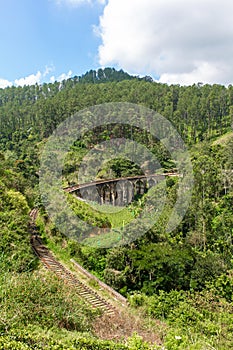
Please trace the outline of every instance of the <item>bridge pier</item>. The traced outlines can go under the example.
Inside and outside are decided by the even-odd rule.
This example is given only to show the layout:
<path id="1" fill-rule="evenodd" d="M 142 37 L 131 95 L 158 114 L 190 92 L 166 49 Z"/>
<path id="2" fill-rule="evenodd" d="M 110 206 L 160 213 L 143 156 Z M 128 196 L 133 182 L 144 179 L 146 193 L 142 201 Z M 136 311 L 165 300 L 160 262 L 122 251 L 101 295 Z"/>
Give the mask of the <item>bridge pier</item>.
<path id="1" fill-rule="evenodd" d="M 108 184 L 104 183 L 105 184 L 98 184 L 92 183 L 94 184 L 82 189 L 78 189 L 74 191 L 76 196 L 84 200 L 88 200 L 96 202 L 101 205 L 106 204 L 110 204 L 114 206 L 123 206 L 128 204 L 132 202 L 136 195 L 142 195 L 147 192 L 148 188 L 147 181 L 145 180 L 135 180 L 131 181 L 125 180 L 117 180 L 113 182 Z M 96 188 L 93 187 L 96 186 Z"/>

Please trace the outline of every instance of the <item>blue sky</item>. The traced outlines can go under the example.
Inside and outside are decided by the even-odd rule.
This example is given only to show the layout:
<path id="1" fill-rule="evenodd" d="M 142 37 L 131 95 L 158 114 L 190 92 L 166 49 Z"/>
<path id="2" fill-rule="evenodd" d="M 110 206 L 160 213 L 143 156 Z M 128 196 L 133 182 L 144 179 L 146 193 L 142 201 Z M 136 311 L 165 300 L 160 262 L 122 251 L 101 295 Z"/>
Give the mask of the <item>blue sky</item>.
<path id="1" fill-rule="evenodd" d="M 45 81 L 54 76 L 56 79 L 63 74 L 68 75 L 71 70 L 73 76 L 85 73 L 88 69 L 99 67 L 98 59 L 97 55 L 100 42 L 100 38 L 94 33 L 93 26 L 98 25 L 99 17 L 103 10 L 103 6 L 97 0 L 94 4 L 88 3 L 83 3 L 76 5 L 68 1 L 42 0 L 0 0 L 0 45 L 1 49 L 0 62 L 0 78 L 12 82 L 31 75 L 41 74 L 41 81 Z"/>
<path id="2" fill-rule="evenodd" d="M 229 0 L 222 0 L 218 2 L 210 0 L 32 0 L 0 0 L 0 87 L 48 82 L 82 74 L 91 69 L 96 69 L 100 67 L 113 67 L 138 75 L 150 75 L 156 80 L 163 83 L 187 85 L 200 82 L 207 83 L 233 84 L 233 23 L 232 19 L 233 7 L 233 2 Z"/>

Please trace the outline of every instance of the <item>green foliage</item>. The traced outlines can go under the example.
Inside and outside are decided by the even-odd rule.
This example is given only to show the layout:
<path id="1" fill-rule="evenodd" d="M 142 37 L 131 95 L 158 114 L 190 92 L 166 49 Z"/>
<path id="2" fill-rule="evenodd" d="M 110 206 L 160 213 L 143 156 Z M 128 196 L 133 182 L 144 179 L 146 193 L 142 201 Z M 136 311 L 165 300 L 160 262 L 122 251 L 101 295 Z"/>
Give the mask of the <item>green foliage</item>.
<path id="1" fill-rule="evenodd" d="M 37 264 L 30 248 L 29 241 L 28 225 L 29 221 L 29 208 L 25 196 L 19 192 L 17 184 L 13 182 L 10 185 L 9 181 L 15 174 L 15 181 L 19 175 L 11 169 L 7 169 L 5 161 L 3 159 L 4 165 L 4 171 L 3 168 L 0 181 L 1 186 L 0 193 L 0 209 L 1 207 L 0 216 L 0 254 L 1 256 L 0 261 L 1 271 L 15 271 L 20 272 L 30 270 Z M 2 165 L 0 161 L 0 170 Z"/>
<path id="2" fill-rule="evenodd" d="M 184 291 L 176 291 L 174 290 L 168 293 L 164 292 L 165 291 L 160 290 L 158 294 L 149 297 L 142 293 L 135 293 L 130 296 L 129 299 L 130 304 L 135 307 L 146 305 L 146 313 L 156 318 L 161 318 L 159 319 L 167 318 L 171 311 L 180 304 L 180 302 L 186 299 Z"/>
<path id="3" fill-rule="evenodd" d="M 74 198 L 72 195 L 68 195 L 68 202 L 70 203 L 71 207 L 76 215 L 82 220 L 86 221 L 91 225 L 94 227 L 98 226 L 99 227 L 110 227 L 111 225 L 110 221 L 109 221 L 107 216 L 100 213 L 96 210 L 93 209 L 86 203 Z"/>
<path id="4" fill-rule="evenodd" d="M 106 252 L 106 249 L 101 249 L 93 248 L 88 246 L 84 246 L 81 248 L 81 252 L 82 262 L 83 266 L 99 277 L 102 278 L 103 276 L 103 272 L 105 268 L 106 264 L 106 260 L 105 256 Z"/>
<path id="5" fill-rule="evenodd" d="M 65 81 L 46 84 L 39 86 L 12 87 L 0 90 L 0 124 L 1 136 L 0 147 L 14 151 L 20 167 L 26 177 L 35 179 L 35 174 L 38 167 L 38 159 L 36 146 L 44 137 L 48 137 L 57 125 L 67 117 L 86 107 L 107 102 L 114 102 L 125 101 L 144 105 L 162 114 L 173 122 L 183 138 L 190 144 L 206 139 L 214 138 L 230 130 L 231 122 L 232 98 L 232 86 L 226 87 L 218 85 L 195 85 L 187 87 L 154 83 L 151 79 L 134 77 L 122 71 L 117 71 L 110 68 L 96 71 L 92 70 L 81 77 L 74 77 Z M 145 142 L 146 136 L 137 132 L 137 140 L 143 137 Z M 127 135 L 131 135 L 131 129 Z"/>
<path id="6" fill-rule="evenodd" d="M 190 287 L 196 289 L 200 290 L 204 288 L 207 284 L 208 282 L 213 281 L 224 272 L 226 272 L 226 266 L 223 261 L 219 255 L 210 251 L 207 251 L 206 253 L 200 254 L 197 255 L 195 264 L 194 265 L 191 275 Z"/>
<path id="7" fill-rule="evenodd" d="M 58 328 L 64 328 L 70 330 L 86 331 L 91 329 L 91 321 L 95 313 L 85 306 L 72 288 L 68 290 L 62 281 L 58 281 L 57 278 L 48 274 L 42 275 L 36 274 L 21 274 L 21 276 L 7 274 L 1 275 L 0 302 L 2 306 L 0 313 L 0 332 L 7 332 L 11 329 L 21 328 L 31 324 L 47 328 L 55 327 Z"/>
<path id="8" fill-rule="evenodd" d="M 136 175 L 143 175 L 143 173 L 139 166 L 133 163 L 127 159 L 117 158 L 112 160 L 111 160 L 104 166 L 99 174 L 97 174 L 97 177 L 102 178 L 113 178 L 126 177 Z"/>
<path id="9" fill-rule="evenodd" d="M 127 340 L 127 346 L 128 346 L 130 350 L 147 350 L 151 349 L 151 346 L 143 341 L 142 337 L 138 336 L 137 334 L 133 334 L 133 336 Z"/>
<path id="10" fill-rule="evenodd" d="M 222 274 L 211 283 L 207 284 L 207 287 L 211 290 L 217 295 L 225 299 L 229 302 L 233 302 L 233 275 L 232 273 L 233 271 L 229 271 L 228 274 Z"/>
<path id="11" fill-rule="evenodd" d="M 35 329 L 28 328 L 25 330 L 17 330 L 12 331 L 7 335 L 0 335 L 0 349 L 13 350 L 76 350 L 131 350 L 131 347 L 126 346 L 122 344 L 118 344 L 111 341 L 100 340 L 90 336 L 89 334 L 83 335 L 79 333 L 75 333 L 65 332 L 60 330 L 59 332 L 55 329 L 49 332 L 39 328 Z"/>
<path id="12" fill-rule="evenodd" d="M 232 310 L 232 304 L 222 300 L 220 301 L 216 295 L 211 292 L 205 291 L 201 293 L 195 293 L 172 291 L 168 293 L 161 291 L 157 294 L 149 297 L 144 294 L 136 293 L 129 298 L 130 304 L 135 307 L 139 307 L 142 313 L 158 318 L 167 324 L 167 328 L 164 343 L 165 349 L 194 349 L 211 349 L 211 347 L 217 349 L 230 349 L 232 345 L 232 327 L 233 323 Z"/>

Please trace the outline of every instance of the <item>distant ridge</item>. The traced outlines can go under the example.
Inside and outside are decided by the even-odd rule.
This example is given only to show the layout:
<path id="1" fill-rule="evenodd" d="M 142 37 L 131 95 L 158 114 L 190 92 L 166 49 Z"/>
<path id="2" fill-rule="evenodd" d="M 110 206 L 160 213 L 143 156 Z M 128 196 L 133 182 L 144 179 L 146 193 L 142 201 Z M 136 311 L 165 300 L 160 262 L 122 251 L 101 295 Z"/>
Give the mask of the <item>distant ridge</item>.
<path id="1" fill-rule="evenodd" d="M 72 81 L 82 83 L 92 83 L 96 84 L 97 83 L 114 82 L 119 82 L 125 80 L 141 80 L 149 82 L 153 82 L 153 81 L 152 77 L 148 76 L 142 77 L 131 75 L 123 70 L 122 69 L 118 70 L 114 68 L 108 67 L 104 68 L 100 68 L 96 70 L 91 69 L 84 74 L 80 76 L 75 76 L 71 78 L 70 78 L 66 81 Z"/>

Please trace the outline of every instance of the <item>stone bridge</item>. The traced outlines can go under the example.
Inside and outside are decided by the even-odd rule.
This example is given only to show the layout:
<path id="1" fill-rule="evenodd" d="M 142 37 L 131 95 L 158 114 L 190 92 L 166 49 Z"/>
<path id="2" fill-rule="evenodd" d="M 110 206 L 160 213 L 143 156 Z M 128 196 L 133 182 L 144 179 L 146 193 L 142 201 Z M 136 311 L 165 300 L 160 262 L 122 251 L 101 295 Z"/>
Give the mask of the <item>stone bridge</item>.
<path id="1" fill-rule="evenodd" d="M 85 200 L 93 201 L 102 204 L 110 204 L 114 206 L 123 206 L 128 204 L 132 202 L 137 195 L 142 195 L 147 192 L 150 188 L 154 186 L 161 181 L 166 177 L 171 177 L 172 176 L 176 177 L 181 175 L 174 173 L 166 173 L 162 174 L 143 175 L 128 177 L 111 179 L 103 180 L 98 180 L 94 182 L 85 183 L 76 185 L 69 187 L 64 188 L 64 192 L 73 193 L 79 198 Z"/>

